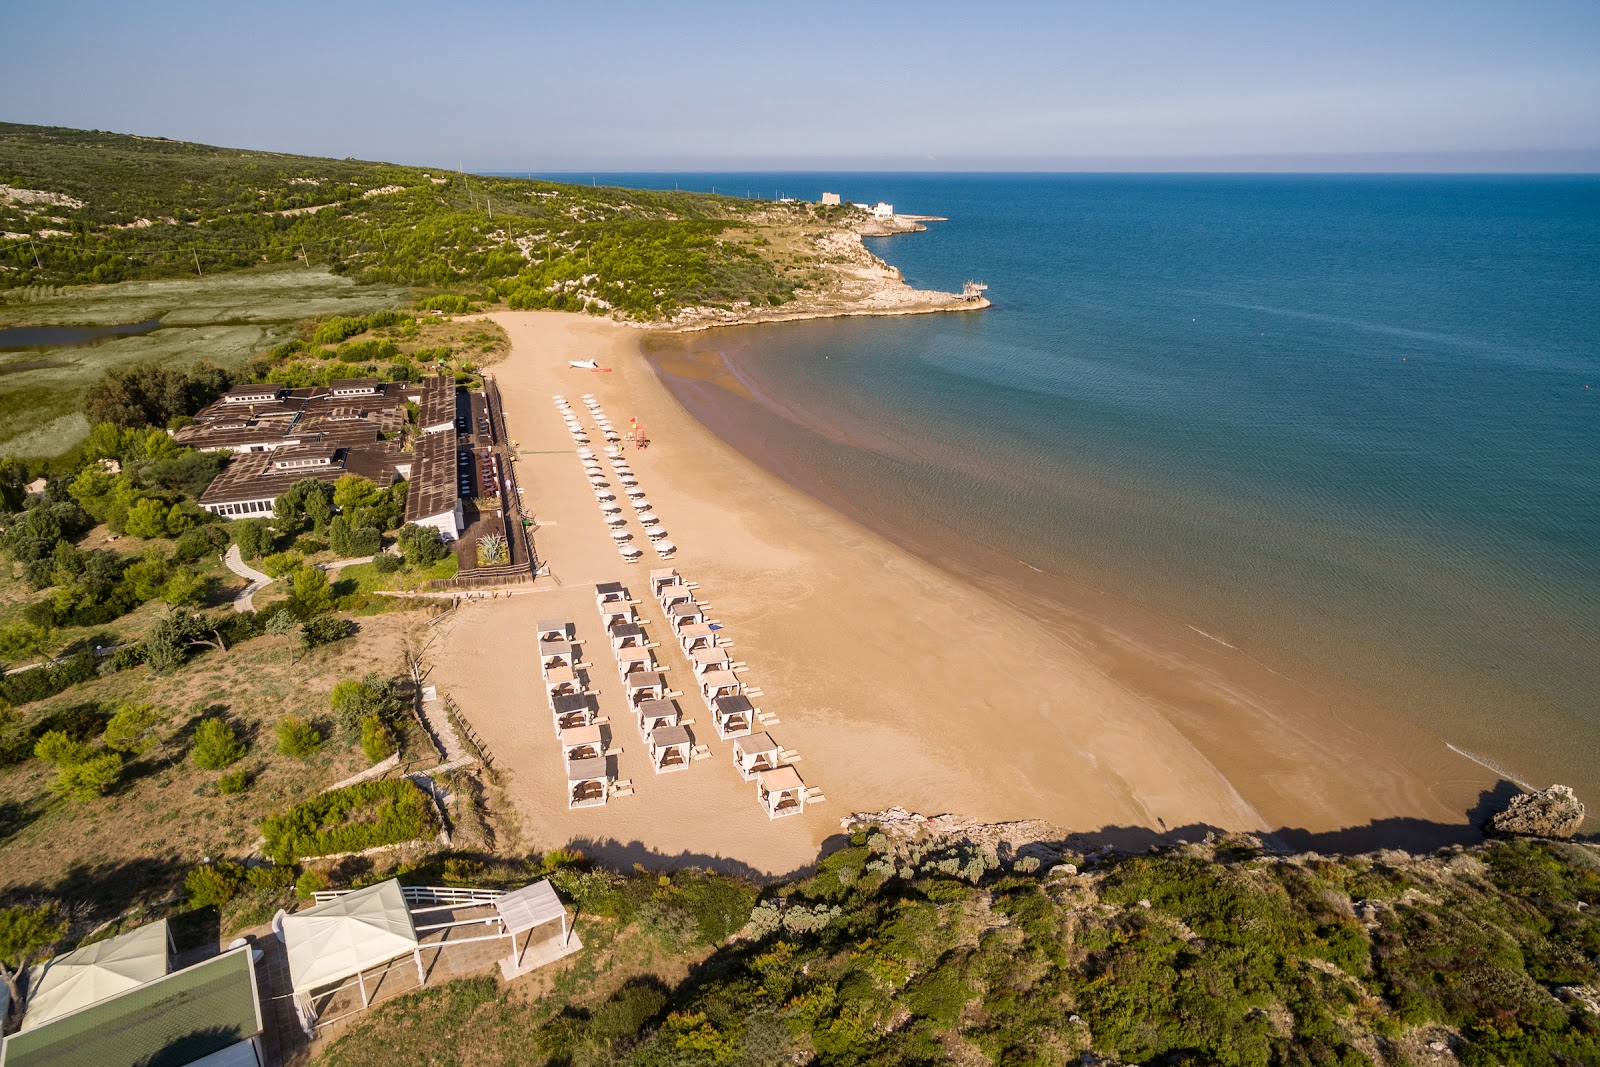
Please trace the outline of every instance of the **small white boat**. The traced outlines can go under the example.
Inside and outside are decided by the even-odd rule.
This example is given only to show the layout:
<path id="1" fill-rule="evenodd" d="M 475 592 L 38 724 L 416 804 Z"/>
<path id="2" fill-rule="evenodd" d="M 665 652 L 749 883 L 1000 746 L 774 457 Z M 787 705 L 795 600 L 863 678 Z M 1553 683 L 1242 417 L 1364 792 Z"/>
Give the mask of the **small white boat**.
<path id="1" fill-rule="evenodd" d="M 585 360 L 568 360 L 569 366 L 576 369 L 598 369 L 598 362 L 593 358 Z"/>

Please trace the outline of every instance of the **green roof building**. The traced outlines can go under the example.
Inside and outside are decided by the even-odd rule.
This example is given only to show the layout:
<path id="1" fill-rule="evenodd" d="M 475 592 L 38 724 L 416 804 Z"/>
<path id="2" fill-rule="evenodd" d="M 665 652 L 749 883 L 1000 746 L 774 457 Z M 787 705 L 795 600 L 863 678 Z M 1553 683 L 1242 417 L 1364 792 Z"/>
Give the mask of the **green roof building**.
<path id="1" fill-rule="evenodd" d="M 260 1045 L 263 1022 L 250 946 L 243 947 L 167 975 L 7 1036 L 0 1048 L 0 1067 L 259 1067 L 264 1061 Z"/>

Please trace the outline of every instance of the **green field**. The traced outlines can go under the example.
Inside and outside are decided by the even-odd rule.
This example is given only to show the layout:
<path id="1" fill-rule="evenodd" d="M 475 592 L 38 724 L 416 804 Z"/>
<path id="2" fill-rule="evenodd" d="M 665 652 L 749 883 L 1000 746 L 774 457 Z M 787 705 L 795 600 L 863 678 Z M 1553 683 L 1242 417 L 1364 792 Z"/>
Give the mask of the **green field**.
<path id="1" fill-rule="evenodd" d="M 8 293 L 0 308 L 0 325 L 100 325 L 161 319 L 164 327 L 148 334 L 117 338 L 87 347 L 0 353 L 0 456 L 58 456 L 88 432 L 89 427 L 80 409 L 83 393 L 109 369 L 145 359 L 185 367 L 207 358 L 225 367 L 240 367 L 253 355 L 295 336 L 297 322 L 316 315 L 357 315 L 380 308 L 400 306 L 407 298 L 407 291 L 392 285 L 364 285 L 325 270 L 288 267 L 237 272 L 184 280 L 138 281 L 113 285 L 19 290 Z M 7 372 L 7 365 L 46 360 L 57 366 Z"/>

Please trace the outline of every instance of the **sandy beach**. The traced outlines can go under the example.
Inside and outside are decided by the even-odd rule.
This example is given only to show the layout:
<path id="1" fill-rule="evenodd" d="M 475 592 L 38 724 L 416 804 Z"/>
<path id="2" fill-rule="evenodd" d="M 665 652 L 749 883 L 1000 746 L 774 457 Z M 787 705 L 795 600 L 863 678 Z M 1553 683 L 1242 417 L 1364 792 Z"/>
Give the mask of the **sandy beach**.
<path id="1" fill-rule="evenodd" d="M 430 680 L 451 695 L 489 748 L 504 782 L 504 814 L 530 849 L 574 844 L 609 862 L 688 863 L 777 875 L 809 864 L 849 813 L 898 806 L 927 813 L 952 812 L 983 820 L 1039 819 L 1082 832 L 1209 826 L 1231 829 L 1332 831 L 1394 817 L 1460 823 L 1462 812 L 1439 800 L 1425 777 L 1383 754 L 1382 741 L 1334 720 L 1294 716 L 1199 674 L 1189 660 L 1145 648 L 1123 659 L 1012 606 L 983 587 L 914 557 L 778 480 L 703 428 L 667 391 L 641 351 L 641 332 L 593 317 L 542 312 L 492 315 L 511 336 L 512 354 L 494 368 L 538 550 L 550 573 L 517 595 L 465 605 L 439 627 Z M 673 562 L 718 622 L 758 707 L 777 716 L 771 735 L 802 755 L 795 768 L 827 798 L 801 816 L 770 822 L 731 763 L 731 743 L 716 740 L 684 659 L 646 587 L 655 554 L 625 565 L 612 543 L 552 396 L 565 394 L 589 425 L 577 397 L 592 392 L 619 428 L 639 418 L 652 443 L 627 455 L 679 552 Z M 636 792 L 598 808 L 567 810 L 560 756 L 534 653 L 534 622 L 551 616 L 574 623 L 589 684 L 607 720 L 618 778 L 631 780 Z M 681 773 L 658 776 L 650 770 L 595 609 L 594 584 L 611 580 L 628 585 L 694 735 L 712 754 Z M 572 370 L 566 360 L 592 357 L 610 372 Z"/>

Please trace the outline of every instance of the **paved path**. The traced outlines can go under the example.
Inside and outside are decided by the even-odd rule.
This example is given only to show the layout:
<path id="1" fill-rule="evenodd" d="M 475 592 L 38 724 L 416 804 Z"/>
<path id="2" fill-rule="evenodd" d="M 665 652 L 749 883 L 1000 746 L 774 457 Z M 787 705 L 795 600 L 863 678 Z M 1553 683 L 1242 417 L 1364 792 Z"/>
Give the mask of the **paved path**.
<path id="1" fill-rule="evenodd" d="M 234 603 L 234 610 L 241 613 L 253 611 L 253 595 L 272 582 L 271 577 L 244 564 L 238 545 L 234 544 L 229 546 L 224 558 L 225 565 L 236 574 L 246 579 L 249 585 L 236 596 Z"/>

